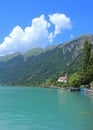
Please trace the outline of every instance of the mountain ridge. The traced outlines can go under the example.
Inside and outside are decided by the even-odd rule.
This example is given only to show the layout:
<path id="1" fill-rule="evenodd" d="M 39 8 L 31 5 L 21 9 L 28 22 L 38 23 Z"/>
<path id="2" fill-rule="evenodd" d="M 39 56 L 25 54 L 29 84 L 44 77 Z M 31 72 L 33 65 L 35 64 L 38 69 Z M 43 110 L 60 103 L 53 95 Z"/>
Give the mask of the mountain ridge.
<path id="1" fill-rule="evenodd" d="M 52 46 L 45 49 L 39 48 L 35 48 L 23 54 L 19 53 L 17 53 L 9 55 L 2 57 L 0 57 L 0 84 L 19 85 L 37 85 L 47 81 L 45 80 L 50 78 L 55 81 L 57 80 L 57 78 L 66 72 L 67 72 L 69 76 L 72 73 L 77 72 L 75 71 L 80 72 L 81 68 L 81 64 L 82 54 L 83 47 L 85 40 L 91 41 L 93 45 L 93 35 L 83 35 L 69 42 L 55 46 Z"/>
<path id="2" fill-rule="evenodd" d="M 6 58 L 7 60 L 7 56 L 10 60 L 11 59 L 19 55 L 22 55 L 23 57 L 27 57 L 35 55 L 40 55 L 38 54 L 43 53 L 49 50 L 51 50 L 57 47 L 63 47 L 72 43 L 75 43 L 73 42 L 79 39 L 83 39 L 84 41 L 87 40 L 91 40 L 89 41 L 93 41 L 93 38 L 92 39 L 92 40 L 89 38 L 92 37 L 93 37 L 93 36 L 93 34 L 84 34 L 82 35 L 77 37 L 72 39 L 72 40 L 66 42 L 56 45 L 52 45 L 46 48 L 34 48 L 30 50 L 28 50 L 28 51 L 23 53 L 17 52 L 10 54 L 8 54 L 4 56 L 0 56 L 0 60 L 1 62 L 4 58 L 4 62 Z M 9 58 L 10 57 L 12 58 Z"/>

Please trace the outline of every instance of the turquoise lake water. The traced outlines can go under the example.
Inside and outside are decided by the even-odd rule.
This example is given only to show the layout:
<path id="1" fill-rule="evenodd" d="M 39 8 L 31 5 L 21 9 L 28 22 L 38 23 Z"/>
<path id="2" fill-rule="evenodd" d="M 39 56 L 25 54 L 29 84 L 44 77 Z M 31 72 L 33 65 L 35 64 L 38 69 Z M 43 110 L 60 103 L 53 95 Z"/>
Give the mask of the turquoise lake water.
<path id="1" fill-rule="evenodd" d="M 17 88 L 11 87 L 0 87 L 0 130 L 93 130 L 93 96 L 85 95 L 83 95 L 79 93 L 72 93 L 61 89 L 43 88 L 37 88 L 15 87 Z"/>

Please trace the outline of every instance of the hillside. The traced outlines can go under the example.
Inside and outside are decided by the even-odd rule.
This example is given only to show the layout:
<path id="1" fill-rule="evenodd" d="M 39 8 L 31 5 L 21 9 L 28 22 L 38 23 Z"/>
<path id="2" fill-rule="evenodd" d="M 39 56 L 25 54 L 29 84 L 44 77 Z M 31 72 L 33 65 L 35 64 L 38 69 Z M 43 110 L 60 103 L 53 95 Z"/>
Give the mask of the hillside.
<path id="1" fill-rule="evenodd" d="M 81 65 L 82 53 L 83 47 L 85 40 L 91 41 L 93 44 L 93 35 L 83 35 L 69 42 L 56 46 L 52 46 L 45 49 L 37 48 L 30 50 L 27 52 L 23 54 L 17 53 L 1 57 L 0 58 L 0 84 L 7 85 L 37 85 L 42 83 L 46 81 L 46 79 L 50 78 L 54 80 L 57 80 L 57 78 L 66 72 L 70 75 L 72 73 L 76 71 L 79 71 L 79 73 L 81 69 Z"/>

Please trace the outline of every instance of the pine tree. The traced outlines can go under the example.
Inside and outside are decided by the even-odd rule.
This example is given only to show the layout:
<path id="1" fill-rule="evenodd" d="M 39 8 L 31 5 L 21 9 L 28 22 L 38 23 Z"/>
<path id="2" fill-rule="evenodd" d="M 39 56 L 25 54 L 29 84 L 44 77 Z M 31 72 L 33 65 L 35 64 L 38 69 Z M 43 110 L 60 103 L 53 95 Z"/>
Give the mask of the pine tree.
<path id="1" fill-rule="evenodd" d="M 91 42 L 87 41 L 85 41 L 83 54 L 82 65 L 82 73 L 85 74 L 89 65 L 89 61 L 91 54 L 92 45 Z"/>
<path id="2" fill-rule="evenodd" d="M 83 80 L 83 84 L 88 84 L 89 86 L 89 84 L 93 79 L 93 52 L 90 50 L 92 50 L 92 46 L 91 42 L 87 41 L 85 41 L 83 54 L 82 65 L 82 70 Z"/>
<path id="3" fill-rule="evenodd" d="M 93 51 L 92 49 L 91 54 L 89 61 L 91 66 L 93 66 Z"/>
<path id="4" fill-rule="evenodd" d="M 90 62 L 90 80 L 93 81 L 93 50 L 91 51 Z"/>

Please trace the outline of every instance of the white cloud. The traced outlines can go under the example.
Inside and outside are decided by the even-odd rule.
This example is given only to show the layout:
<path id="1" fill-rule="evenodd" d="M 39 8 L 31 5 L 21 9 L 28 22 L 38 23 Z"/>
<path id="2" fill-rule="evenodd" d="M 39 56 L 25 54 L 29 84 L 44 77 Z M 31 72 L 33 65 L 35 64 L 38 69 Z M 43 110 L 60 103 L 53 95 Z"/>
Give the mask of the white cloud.
<path id="1" fill-rule="evenodd" d="M 51 28 L 51 24 L 46 20 L 45 21 L 45 17 L 46 16 L 42 15 L 38 18 L 34 18 L 32 21 L 32 25 L 28 27 L 27 26 L 24 30 L 19 26 L 17 25 L 12 31 L 9 35 L 10 36 L 5 37 L 3 42 L 0 45 L 0 55 L 5 55 L 16 52 L 24 52 L 30 49 L 38 47 L 42 47 L 42 48 L 46 47 L 49 43 L 53 42 L 54 37 L 59 33 L 65 29 L 67 29 L 71 28 L 71 23 L 70 18 L 69 18 L 62 14 L 52 14 L 54 15 L 49 15 L 51 23 L 55 25 L 55 32 L 50 32 L 49 34 L 49 28 Z"/>
<path id="2" fill-rule="evenodd" d="M 55 25 L 55 27 L 54 36 L 55 36 L 60 33 L 62 32 L 60 31 L 64 31 L 66 29 L 71 29 L 71 27 L 72 27 L 70 18 L 68 17 L 64 14 L 54 13 L 56 14 L 50 15 L 49 16 L 51 23 Z"/>
<path id="3" fill-rule="evenodd" d="M 49 33 L 48 32 L 48 28 L 50 25 L 45 19 L 44 15 L 42 15 L 38 18 L 36 18 L 32 20 L 32 25 L 29 27 L 27 27 L 23 30 L 20 26 L 16 26 L 9 35 L 7 38 L 6 36 L 3 42 L 0 46 L 0 55 L 7 54 L 15 52 L 23 52 L 28 50 L 32 48 L 39 47 L 43 47 L 43 48 L 47 46 L 48 42 Z"/>

